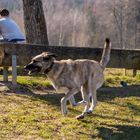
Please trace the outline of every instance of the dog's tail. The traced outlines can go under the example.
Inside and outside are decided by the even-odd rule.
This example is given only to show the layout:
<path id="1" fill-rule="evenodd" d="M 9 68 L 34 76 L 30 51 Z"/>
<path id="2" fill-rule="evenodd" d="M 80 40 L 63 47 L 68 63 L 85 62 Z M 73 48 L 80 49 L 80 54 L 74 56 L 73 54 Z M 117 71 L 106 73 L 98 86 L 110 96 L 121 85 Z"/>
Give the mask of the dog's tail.
<path id="1" fill-rule="evenodd" d="M 103 67 L 104 69 L 106 67 L 110 59 L 111 43 L 109 38 L 106 38 L 104 47 L 101 60 L 100 63 Z"/>

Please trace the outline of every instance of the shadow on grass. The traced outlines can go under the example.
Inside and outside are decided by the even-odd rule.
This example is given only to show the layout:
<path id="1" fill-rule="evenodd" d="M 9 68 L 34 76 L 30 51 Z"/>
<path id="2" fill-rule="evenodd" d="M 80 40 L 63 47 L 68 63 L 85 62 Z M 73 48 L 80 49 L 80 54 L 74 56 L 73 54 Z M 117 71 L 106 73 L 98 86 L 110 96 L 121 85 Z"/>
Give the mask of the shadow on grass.
<path id="1" fill-rule="evenodd" d="M 132 117 L 131 119 L 130 116 L 127 120 L 127 118 L 116 117 L 115 113 L 113 116 L 101 114 L 101 115 L 94 113 L 89 115 L 93 117 L 98 117 L 104 119 L 115 120 L 120 121 L 126 123 L 128 123 L 135 122 L 140 124 L 140 121 L 136 120 Z"/>
<path id="2" fill-rule="evenodd" d="M 140 127 L 136 126 L 120 125 L 109 125 L 106 127 L 98 127 L 97 130 L 99 131 L 98 134 L 99 135 L 95 135 L 97 136 L 88 133 L 82 132 L 83 135 L 88 135 L 89 137 L 89 134 L 92 139 L 96 139 L 97 137 L 101 139 L 102 140 L 140 140 Z"/>
<path id="3" fill-rule="evenodd" d="M 107 103 L 114 105 L 116 105 L 122 107 L 127 107 L 135 113 L 135 114 L 140 113 L 140 107 L 139 109 L 138 105 L 135 105 L 129 102 L 125 104 L 113 102 L 111 101 L 107 101 Z"/>
<path id="4" fill-rule="evenodd" d="M 116 98 L 121 98 L 130 97 L 134 96 L 132 97 L 140 97 L 140 85 L 133 85 L 135 86 L 121 87 L 114 87 L 110 88 L 112 87 L 106 88 L 102 88 L 97 91 L 98 94 L 96 95 L 99 97 L 97 97 L 99 101 L 110 101 Z"/>
<path id="5" fill-rule="evenodd" d="M 102 138 L 102 140 L 140 140 L 140 127 L 138 126 L 121 125 L 107 125 L 107 127 L 101 127 L 97 128 L 99 132 L 98 137 Z"/>
<path id="6" fill-rule="evenodd" d="M 48 91 L 45 90 L 37 92 L 35 90 L 31 89 L 27 88 L 29 87 L 24 87 L 19 84 L 18 85 L 17 87 L 13 87 L 10 82 L 8 83 L 2 83 L 6 85 L 10 91 L 11 92 L 15 92 L 13 93 L 20 94 L 30 96 L 31 96 L 33 100 L 38 99 L 45 101 L 50 104 L 58 106 L 60 106 L 60 101 L 63 96 L 64 98 L 64 93 L 60 94 L 59 92 L 59 94 L 52 90 Z M 111 103 L 110 101 L 114 99 L 119 97 L 120 98 L 135 96 L 136 97 L 140 97 L 140 86 L 127 86 L 129 87 L 121 88 L 123 87 L 111 88 L 102 88 L 97 91 L 97 97 L 98 101 L 107 102 Z M 77 101 L 81 100 L 81 94 L 79 93 L 75 95 Z M 132 106 L 134 105 L 129 105 L 130 108 L 135 109 L 138 111 L 140 111 L 140 109 L 136 107 Z"/>

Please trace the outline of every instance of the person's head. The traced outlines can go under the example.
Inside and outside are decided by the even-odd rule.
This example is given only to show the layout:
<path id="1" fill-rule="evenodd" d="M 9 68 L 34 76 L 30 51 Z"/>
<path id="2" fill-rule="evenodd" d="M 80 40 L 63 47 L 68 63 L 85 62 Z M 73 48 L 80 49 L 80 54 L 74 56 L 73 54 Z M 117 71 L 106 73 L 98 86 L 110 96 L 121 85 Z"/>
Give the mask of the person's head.
<path id="1" fill-rule="evenodd" d="M 8 17 L 9 15 L 9 11 L 7 9 L 3 9 L 1 10 L 0 11 L 0 17 Z"/>

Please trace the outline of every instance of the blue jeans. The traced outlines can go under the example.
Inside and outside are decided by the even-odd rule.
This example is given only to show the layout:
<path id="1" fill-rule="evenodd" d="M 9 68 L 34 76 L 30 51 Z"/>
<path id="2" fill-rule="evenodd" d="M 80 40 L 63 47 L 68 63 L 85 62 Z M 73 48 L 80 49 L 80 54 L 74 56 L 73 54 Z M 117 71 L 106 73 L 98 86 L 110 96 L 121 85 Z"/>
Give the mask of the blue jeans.
<path id="1" fill-rule="evenodd" d="M 11 42 L 15 43 L 19 41 L 25 41 L 25 39 L 13 39 L 7 42 Z"/>
<path id="2" fill-rule="evenodd" d="M 8 42 L 17 43 L 19 41 L 25 41 L 25 39 L 13 39 L 9 41 L 7 40 L 9 39 L 0 39 L 0 42 Z"/>
<path id="3" fill-rule="evenodd" d="M 8 42 L 8 40 L 6 39 L 0 38 L 0 42 Z"/>

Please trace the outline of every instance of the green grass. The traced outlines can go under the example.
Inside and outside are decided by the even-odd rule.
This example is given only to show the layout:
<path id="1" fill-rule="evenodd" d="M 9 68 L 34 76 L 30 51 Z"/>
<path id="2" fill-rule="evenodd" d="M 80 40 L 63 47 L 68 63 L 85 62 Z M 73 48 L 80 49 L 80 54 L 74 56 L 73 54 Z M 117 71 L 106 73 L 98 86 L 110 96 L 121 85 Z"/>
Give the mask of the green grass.
<path id="1" fill-rule="evenodd" d="M 103 84 L 107 87 L 120 87 L 121 85 L 120 86 L 120 81 L 124 81 L 126 82 L 128 86 L 133 85 L 140 85 L 140 71 L 138 71 L 136 76 L 134 77 L 133 78 L 132 70 L 127 70 L 127 74 L 125 76 L 124 71 L 124 69 L 106 69 L 105 74 L 105 84 Z"/>
<path id="2" fill-rule="evenodd" d="M 80 121 L 76 120 L 75 116 L 80 114 L 84 107 L 76 107 L 74 108 L 68 105 L 69 113 L 67 117 L 63 117 L 60 112 L 60 101 L 61 95 L 55 96 L 40 94 L 36 95 L 30 94 L 28 92 L 23 94 L 14 94 L 4 93 L 6 94 L 1 93 L 0 96 L 0 139 L 7 140 L 11 139 L 15 140 L 21 139 L 30 140 L 47 139 L 53 140 L 51 139 L 57 140 L 61 139 L 74 140 L 89 140 L 93 139 L 102 140 L 135 140 L 140 140 L 140 107 L 139 109 L 140 103 L 140 94 L 139 89 L 126 89 L 128 93 L 122 92 L 122 89 L 118 90 L 113 90 L 113 92 L 107 91 L 106 92 L 102 91 L 98 91 L 98 98 L 99 102 L 93 114 L 88 116 L 84 119 Z M 133 91 L 134 90 L 134 93 L 130 93 Z"/>
<path id="3" fill-rule="evenodd" d="M 20 85 L 25 86 L 27 86 L 31 88 L 41 88 L 42 87 L 47 88 L 51 88 L 52 86 L 51 87 L 51 82 L 46 78 L 48 77 L 40 76 L 35 77 L 31 76 L 18 76 L 17 81 Z"/>
<path id="4" fill-rule="evenodd" d="M 83 106 L 76 107 L 72 107 L 68 104 L 69 113 L 67 117 L 62 117 L 60 110 L 60 100 L 65 95 L 59 94 L 48 94 L 45 89 L 44 93 L 43 90 L 46 86 L 50 90 L 50 81 L 48 81 L 46 77 L 40 76 L 35 77 L 23 76 L 18 76 L 18 83 L 24 88 L 19 88 L 15 90 L 10 89 L 0 93 L 0 140 L 140 140 L 140 86 L 133 86 L 135 82 L 135 84 L 139 84 L 140 80 L 139 73 L 134 79 L 130 73 L 128 76 L 124 76 L 121 70 L 107 69 L 106 74 L 106 81 L 105 85 L 111 88 L 104 88 L 98 91 L 98 104 L 93 114 L 87 116 L 82 120 L 76 120 L 75 117 L 81 113 L 83 109 Z M 123 88 L 120 87 L 120 80 L 123 80 L 132 86 Z M 34 89 L 41 89 L 42 93 L 38 92 L 34 92 L 33 88 Z M 75 97 L 79 101 L 81 97 L 77 96 Z"/>
<path id="5" fill-rule="evenodd" d="M 29 88 L 40 89 L 52 89 L 52 87 L 51 83 L 47 78 L 46 76 L 17 76 L 17 81 L 19 85 L 24 86 Z M 0 75 L 0 79 L 2 82 L 3 76 L 3 75 Z M 9 81 L 11 81 L 12 76 L 10 74 L 9 78 Z"/>

